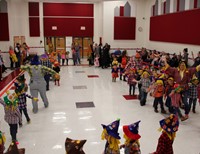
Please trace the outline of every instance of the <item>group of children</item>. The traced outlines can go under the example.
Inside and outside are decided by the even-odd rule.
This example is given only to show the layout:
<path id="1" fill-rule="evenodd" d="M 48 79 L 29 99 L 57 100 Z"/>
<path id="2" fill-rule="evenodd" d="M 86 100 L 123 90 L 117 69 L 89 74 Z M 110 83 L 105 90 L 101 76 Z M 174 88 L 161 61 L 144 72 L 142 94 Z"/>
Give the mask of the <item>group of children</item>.
<path id="1" fill-rule="evenodd" d="M 159 68 L 153 66 L 153 67 L 149 64 L 142 62 L 141 57 L 137 51 L 135 57 L 129 57 L 129 62 L 127 57 L 124 58 L 126 59 L 121 61 L 124 63 L 119 64 L 116 57 L 113 58 L 112 67 L 112 81 L 115 82 L 120 73 L 120 80 L 122 80 L 122 76 L 124 77 L 124 81 L 127 81 L 129 88 L 129 95 L 135 95 L 136 86 L 138 83 L 138 89 L 139 93 L 138 98 L 142 107 L 146 104 L 148 93 L 150 93 L 150 96 L 154 97 L 153 107 L 155 112 L 158 113 L 158 106 L 160 103 L 161 113 L 166 114 L 166 109 L 165 111 L 164 104 L 168 107 L 170 113 L 174 113 L 178 115 L 182 121 L 189 119 L 187 113 L 184 117 L 181 113 L 180 107 L 182 107 L 182 91 L 184 90 L 182 85 L 176 83 L 174 77 L 169 75 L 170 73 L 164 70 L 164 66 Z M 196 113 L 196 106 L 197 98 L 199 98 L 198 90 L 200 87 L 198 78 L 194 74 L 192 78 L 188 84 L 189 112 L 192 108 L 193 113 Z M 164 102 L 165 99 L 165 104 Z"/>
<path id="2" fill-rule="evenodd" d="M 139 138 L 140 140 L 141 136 L 139 134 L 139 125 L 140 121 L 138 121 L 132 124 L 123 126 L 123 128 L 125 143 L 121 145 L 119 140 L 121 139 L 120 135 L 119 135 L 118 131 L 120 120 L 117 120 L 108 125 L 102 125 L 103 129 L 102 136 L 101 134 L 102 140 L 106 140 L 106 143 L 105 148 L 103 154 L 120 154 L 120 149 L 124 147 L 124 154 L 141 154 Z M 173 143 L 176 136 L 176 132 L 178 131 L 179 123 L 177 116 L 173 114 L 170 115 L 170 116 L 160 121 L 160 129 L 158 130 L 162 131 L 162 133 L 159 139 L 156 151 L 150 154 L 173 154 Z"/>

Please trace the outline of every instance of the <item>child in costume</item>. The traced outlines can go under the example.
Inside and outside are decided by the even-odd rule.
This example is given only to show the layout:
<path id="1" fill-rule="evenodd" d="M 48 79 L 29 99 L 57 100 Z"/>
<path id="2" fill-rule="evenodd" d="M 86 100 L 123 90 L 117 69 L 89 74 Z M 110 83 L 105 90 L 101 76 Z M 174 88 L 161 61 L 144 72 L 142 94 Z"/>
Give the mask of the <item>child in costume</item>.
<path id="1" fill-rule="evenodd" d="M 66 154 L 85 154 L 85 152 L 83 150 L 83 146 L 86 142 L 86 140 L 73 140 L 69 138 L 66 138 L 65 145 Z"/>
<path id="2" fill-rule="evenodd" d="M 139 125 L 140 121 L 137 122 L 130 125 L 127 125 L 123 126 L 123 130 L 124 134 L 125 144 L 121 145 L 120 148 L 124 148 L 124 154 L 141 154 L 140 147 L 139 139 L 142 137 L 138 134 Z"/>
<path id="3" fill-rule="evenodd" d="M 171 77 L 170 76 L 167 80 L 167 82 L 165 90 L 164 99 L 166 99 L 165 102 L 166 107 L 167 106 L 170 113 L 173 113 L 173 110 L 171 101 L 171 97 L 169 95 L 172 91 L 174 88 L 174 79 Z"/>
<path id="4" fill-rule="evenodd" d="M 195 76 L 194 75 L 189 85 L 189 91 L 188 89 L 189 93 L 188 97 L 189 99 L 189 111 L 191 110 L 192 104 L 193 106 L 192 110 L 194 114 L 195 112 L 196 114 L 196 104 L 198 96 L 198 91 L 197 90 L 199 82 L 198 78 Z"/>
<path id="5" fill-rule="evenodd" d="M 170 116 L 160 121 L 160 127 L 161 125 L 160 131 L 162 131 L 162 133 L 158 141 L 158 143 L 156 151 L 151 154 L 171 154 L 175 153 L 173 151 L 173 143 L 176 136 L 176 132 L 178 131 L 179 123 L 177 116 L 173 114 L 170 115 Z"/>
<path id="6" fill-rule="evenodd" d="M 103 141 L 105 139 L 107 141 L 105 146 L 105 150 L 104 150 L 103 154 L 120 154 L 119 143 L 120 145 L 120 137 L 118 131 L 120 120 L 117 120 L 108 125 L 103 125 L 102 123 L 103 131 L 101 137 Z"/>
<path id="7" fill-rule="evenodd" d="M 4 119 L 8 124 L 10 127 L 10 134 L 12 138 L 12 141 L 17 141 L 17 136 L 16 138 L 18 127 L 18 125 L 19 123 L 21 127 L 22 125 L 22 118 L 19 110 L 17 105 L 18 101 L 18 98 L 15 92 L 10 93 L 8 92 L 7 91 L 7 96 L 4 97 L 4 102 L 0 97 L 0 105 L 1 103 L 4 107 L 5 114 Z"/>
<path id="8" fill-rule="evenodd" d="M 26 78 L 25 80 L 24 74 L 22 75 L 17 78 L 15 84 L 14 82 L 15 88 L 15 93 L 17 94 L 18 98 L 18 107 L 21 114 L 22 116 L 22 112 L 23 112 L 26 118 L 28 124 L 29 122 L 30 124 L 30 120 L 27 110 L 27 102 L 26 104 L 27 100 L 26 97 L 27 97 L 31 99 L 35 99 L 33 100 L 38 101 L 38 98 L 34 98 L 31 96 L 27 94 L 26 93 L 28 89 L 28 85 L 25 82 Z"/>
<path id="9" fill-rule="evenodd" d="M 55 61 L 57 62 L 54 62 L 54 66 L 53 69 L 56 73 L 57 72 L 58 75 L 60 71 L 59 62 Z M 54 81 L 55 81 L 55 85 L 57 85 L 57 82 L 59 87 L 60 85 L 60 81 L 59 83 L 60 79 L 59 77 L 56 77 Z"/>
<path id="10" fill-rule="evenodd" d="M 58 76 L 59 78 L 59 74 L 58 74 L 53 70 L 47 67 L 41 65 L 39 61 L 39 57 L 36 55 L 35 55 L 31 62 L 31 65 L 29 65 L 21 66 L 21 69 L 27 71 L 29 73 L 30 77 L 30 85 L 29 83 L 30 88 L 30 92 L 33 97 L 36 98 L 38 97 L 38 94 L 39 92 L 44 103 L 45 108 L 47 108 L 49 104 L 46 94 L 46 83 L 44 79 L 44 76 L 46 72 L 54 76 Z M 33 100 L 32 99 L 33 109 L 33 113 L 37 113 L 38 111 L 38 106 L 37 101 Z"/>
<path id="11" fill-rule="evenodd" d="M 66 56 L 66 51 L 64 49 L 61 53 L 62 65 L 63 66 L 65 62 Z"/>
<path id="12" fill-rule="evenodd" d="M 133 68 L 131 68 L 129 72 L 128 78 L 128 82 L 127 82 L 129 86 L 129 95 L 131 95 L 131 91 L 133 91 L 133 95 L 135 95 L 135 87 L 137 83 L 136 79 L 137 77 L 135 73 L 135 69 Z"/>
<path id="13" fill-rule="evenodd" d="M 112 76 L 112 82 L 116 82 L 116 78 L 118 78 L 118 69 L 117 65 L 114 65 L 112 68 L 112 72 L 111 70 Z"/>
<path id="14" fill-rule="evenodd" d="M 163 101 L 164 88 L 163 81 L 160 79 L 158 79 L 152 87 L 153 88 L 153 92 L 152 96 L 154 97 L 154 105 L 153 103 L 154 110 L 157 114 L 158 112 L 158 102 L 160 105 L 161 109 L 161 113 L 166 114 L 166 112 L 164 108 Z"/>
<path id="15" fill-rule="evenodd" d="M 188 119 L 187 116 L 183 116 L 180 109 L 180 105 L 179 103 L 181 99 L 181 95 L 180 92 L 182 91 L 182 87 L 178 84 L 174 84 L 174 88 L 169 95 L 171 97 L 171 101 L 174 114 L 178 115 L 180 117 L 181 121 L 184 121 Z"/>
<path id="16" fill-rule="evenodd" d="M 142 106 L 146 105 L 146 101 L 149 87 L 150 87 L 151 83 L 150 78 L 150 74 L 146 71 L 144 71 L 141 76 L 141 78 L 139 82 L 137 83 L 140 84 L 141 84 L 140 97 L 140 105 Z"/>
<path id="17" fill-rule="evenodd" d="M 4 145 L 6 140 L 4 133 L 3 134 L 0 130 L 0 154 L 3 154 L 4 149 L 5 149 Z"/>

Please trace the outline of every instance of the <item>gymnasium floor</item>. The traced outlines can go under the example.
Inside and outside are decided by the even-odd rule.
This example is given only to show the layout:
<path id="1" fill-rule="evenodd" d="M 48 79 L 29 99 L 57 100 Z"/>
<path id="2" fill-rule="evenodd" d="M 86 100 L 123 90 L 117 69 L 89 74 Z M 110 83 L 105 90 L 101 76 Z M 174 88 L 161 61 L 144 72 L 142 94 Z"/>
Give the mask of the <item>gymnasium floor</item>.
<path id="1" fill-rule="evenodd" d="M 101 124 L 108 124 L 119 118 L 121 119 L 119 130 L 122 144 L 124 142 L 122 128 L 123 125 L 132 123 L 141 120 L 139 131 L 140 135 L 142 136 L 140 140 L 142 154 L 146 154 L 155 151 L 160 133 L 158 131 L 159 125 L 159 121 L 166 116 L 159 113 L 154 113 L 152 105 L 153 100 L 149 95 L 148 98 L 147 106 L 141 107 L 138 100 L 125 100 L 123 96 L 128 94 L 128 86 L 126 82 L 120 81 L 118 78 L 116 83 L 111 82 L 111 70 L 85 66 L 65 66 L 61 68 L 61 84 L 59 87 L 54 85 L 54 82 L 50 82 L 50 89 L 47 93 L 50 105 L 46 110 L 43 105 L 40 97 L 39 106 L 39 112 L 36 114 L 31 113 L 32 105 L 30 100 L 28 100 L 28 110 L 31 120 L 31 124 L 27 124 L 23 115 L 23 127 L 19 129 L 18 133 L 19 147 L 25 147 L 27 154 L 65 154 L 65 149 L 64 145 L 66 137 L 74 139 L 87 139 L 84 149 L 86 154 L 102 154 L 104 147 L 106 141 L 101 141 L 101 135 L 102 129 Z M 199 120 L 200 108 L 197 104 L 197 114 L 190 113 L 190 119 L 184 122 L 180 122 L 179 130 L 173 146 L 174 146 L 174 154 L 200 154 L 200 124 Z M 3 107 L 0 105 L 0 121 L 1 119 L 0 129 L 6 133 L 7 140 L 6 143 L 6 148 L 7 148 L 11 140 L 8 127 L 3 118 L 4 114 Z M 88 78 L 88 75 L 98 75 L 98 78 Z M 88 107 L 88 104 L 95 105 L 92 107 Z M 26 72 L 27 83 L 29 78 Z M 83 102 L 91 102 L 86 104 Z M 84 108 L 76 108 L 78 107 L 86 107 Z M 135 93 L 138 93 L 137 88 Z"/>

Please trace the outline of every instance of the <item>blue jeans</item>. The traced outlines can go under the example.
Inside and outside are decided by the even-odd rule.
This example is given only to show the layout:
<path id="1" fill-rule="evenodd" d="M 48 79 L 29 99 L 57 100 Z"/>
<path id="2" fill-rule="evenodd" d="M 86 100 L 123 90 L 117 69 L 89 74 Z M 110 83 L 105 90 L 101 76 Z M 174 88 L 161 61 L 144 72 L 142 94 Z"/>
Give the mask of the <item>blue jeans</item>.
<path id="1" fill-rule="evenodd" d="M 142 90 L 140 90 L 141 95 L 140 104 L 142 106 L 146 104 L 147 95 L 148 93 Z"/>
<path id="2" fill-rule="evenodd" d="M 188 96 L 188 90 L 186 90 L 182 92 L 182 98 L 183 100 L 185 113 L 186 115 L 189 114 L 189 109 Z"/>

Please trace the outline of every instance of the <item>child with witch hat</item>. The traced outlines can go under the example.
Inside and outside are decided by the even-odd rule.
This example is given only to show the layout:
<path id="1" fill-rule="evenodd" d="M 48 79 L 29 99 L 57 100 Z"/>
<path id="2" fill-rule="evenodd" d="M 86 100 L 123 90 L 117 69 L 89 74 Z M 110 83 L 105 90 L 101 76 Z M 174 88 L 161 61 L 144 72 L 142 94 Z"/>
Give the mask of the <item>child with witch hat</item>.
<path id="1" fill-rule="evenodd" d="M 162 133 L 158 141 L 158 143 L 156 151 L 150 154 L 171 154 L 175 153 L 173 151 L 173 143 L 176 136 L 176 132 L 178 131 L 179 124 L 178 117 L 176 115 L 172 114 L 170 116 L 165 119 L 161 120 L 160 123 L 160 131 L 162 131 Z"/>
<path id="2" fill-rule="evenodd" d="M 140 121 L 137 122 L 130 125 L 127 125 L 123 126 L 124 137 L 125 139 L 125 144 L 121 145 L 120 148 L 125 148 L 124 154 L 141 154 L 140 147 L 139 139 L 142 137 L 138 134 L 139 125 Z"/>
<path id="3" fill-rule="evenodd" d="M 18 128 L 18 125 L 19 123 L 22 124 L 22 120 L 20 112 L 17 106 L 18 100 L 18 98 L 15 92 L 11 93 L 7 92 L 7 96 L 4 97 L 4 102 L 0 97 L 0 105 L 1 103 L 4 107 L 5 114 L 4 118 L 7 123 L 9 124 L 10 128 L 10 134 L 12 138 L 12 141 L 17 142 L 17 138 L 16 136 Z"/>
<path id="4" fill-rule="evenodd" d="M 120 137 L 118 131 L 120 120 L 117 120 L 108 125 L 103 125 L 102 123 L 103 131 L 101 137 L 103 141 L 105 139 L 107 141 L 105 147 L 105 149 L 103 154 L 120 154 L 120 150 L 119 148 L 120 140 L 119 142 Z"/>
<path id="5" fill-rule="evenodd" d="M 73 140 L 69 138 L 66 138 L 65 145 L 66 154 L 85 154 L 85 152 L 83 150 L 83 146 L 86 142 L 86 140 Z"/>

